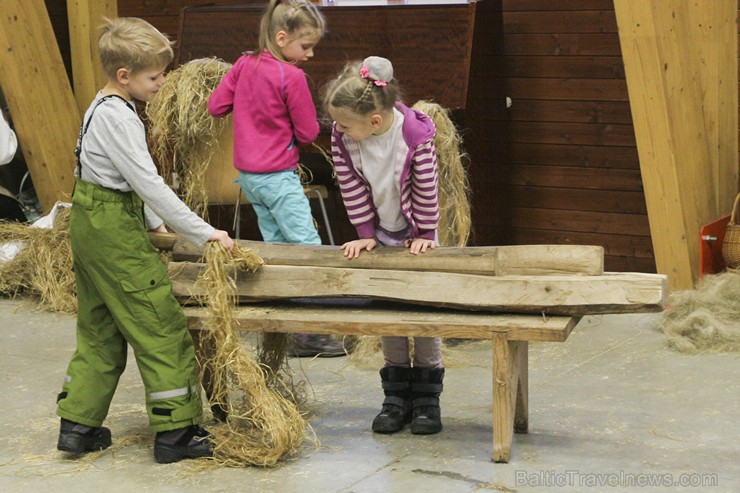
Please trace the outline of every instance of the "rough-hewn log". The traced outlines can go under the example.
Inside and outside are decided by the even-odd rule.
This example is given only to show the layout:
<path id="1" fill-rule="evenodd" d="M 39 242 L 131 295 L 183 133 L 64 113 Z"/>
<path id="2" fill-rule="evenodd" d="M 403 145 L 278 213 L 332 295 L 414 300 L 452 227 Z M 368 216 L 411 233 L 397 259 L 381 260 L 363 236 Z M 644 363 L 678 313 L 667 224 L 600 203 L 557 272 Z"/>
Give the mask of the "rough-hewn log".
<path id="1" fill-rule="evenodd" d="M 365 252 L 357 259 L 347 260 L 337 246 L 280 244 L 238 240 L 239 246 L 255 251 L 268 265 L 282 265 L 368 269 L 380 269 L 422 271 L 437 271 L 494 275 L 548 275 L 552 274 L 603 275 L 603 248 L 599 246 L 575 245 L 529 245 L 482 247 L 439 247 L 420 255 L 410 255 L 407 249 L 400 247 L 380 247 L 370 252 Z M 174 261 L 199 261 L 203 254 L 203 250 L 183 241 L 177 241 L 172 248 Z"/>
<path id="2" fill-rule="evenodd" d="M 560 275 L 538 276 L 498 276 L 437 272 L 265 265 L 254 274 L 232 269 L 229 275 L 235 280 L 238 296 L 243 300 L 271 300 L 284 298 L 347 297 L 364 297 L 462 309 L 517 313 L 537 313 L 575 315 L 662 311 L 667 293 L 667 280 L 664 274 L 610 273 L 600 276 Z M 205 294 L 193 285 L 206 267 L 204 263 L 170 262 L 169 269 L 175 295 L 182 298 Z"/>
<path id="3" fill-rule="evenodd" d="M 564 342 L 579 321 L 580 317 L 528 315 L 520 314 L 497 314 L 440 309 L 431 309 L 376 301 L 358 300 L 341 300 L 341 303 L 277 302 L 237 306 L 233 312 L 234 319 L 239 323 L 238 330 L 264 332 L 333 334 L 340 335 L 351 334 L 373 336 L 385 336 L 400 335 L 418 337 L 436 337 L 492 340 L 498 334 L 505 334 L 507 341 L 537 341 Z M 207 329 L 205 322 L 211 315 L 206 307 L 185 306 L 184 310 L 189 322 L 189 327 L 194 334 Z"/>

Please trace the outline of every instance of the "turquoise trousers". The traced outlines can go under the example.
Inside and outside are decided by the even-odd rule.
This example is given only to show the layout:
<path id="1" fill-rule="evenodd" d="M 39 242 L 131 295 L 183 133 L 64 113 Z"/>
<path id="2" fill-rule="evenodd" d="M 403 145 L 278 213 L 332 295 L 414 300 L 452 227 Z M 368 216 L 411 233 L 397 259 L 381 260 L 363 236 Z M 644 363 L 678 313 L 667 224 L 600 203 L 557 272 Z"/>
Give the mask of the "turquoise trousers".
<path id="1" fill-rule="evenodd" d="M 179 302 L 174 298 L 166 267 L 149 241 L 146 232 L 141 199 L 133 192 L 121 192 L 79 181 L 75 185 L 70 221 L 70 232 L 78 296 L 77 347 L 68 368 L 58 402 L 57 413 L 60 417 L 92 427 L 100 427 L 108 413 L 111 400 L 127 363 L 128 345 L 132 348 L 145 389 L 145 401 L 151 430 L 157 432 L 180 428 L 202 422 L 202 409 L 193 342 L 187 328 L 187 322 Z"/>
<path id="2" fill-rule="evenodd" d="M 308 199 L 305 194 L 299 177 L 295 169 L 271 173 L 252 173 L 240 172 L 237 181 L 248 199 L 252 204 L 258 219 L 259 228 L 265 242 L 278 243 L 311 244 L 316 245 L 321 244 L 321 240 L 316 228 Z"/>

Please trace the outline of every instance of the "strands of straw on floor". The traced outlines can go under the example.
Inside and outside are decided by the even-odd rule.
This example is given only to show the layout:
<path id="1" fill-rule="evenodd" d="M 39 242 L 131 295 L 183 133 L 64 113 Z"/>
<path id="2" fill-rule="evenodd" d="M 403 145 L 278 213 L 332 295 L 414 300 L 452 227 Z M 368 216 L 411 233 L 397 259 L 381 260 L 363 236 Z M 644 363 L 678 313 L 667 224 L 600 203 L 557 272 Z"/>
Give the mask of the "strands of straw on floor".
<path id="1" fill-rule="evenodd" d="M 262 261 L 252 251 L 245 251 L 236 246 L 230 257 L 218 243 L 211 243 L 206 252 L 207 267 L 203 276 L 197 282 L 206 294 L 209 315 L 205 337 L 210 339 L 208 345 L 214 349 L 213 354 L 203 364 L 211 369 L 213 385 L 211 403 L 219 406 L 227 411 L 228 417 L 225 423 L 211 428 L 214 444 L 214 461 L 220 465 L 233 466 L 273 466 L 281 459 L 298 451 L 306 437 L 307 423 L 294 402 L 284 396 L 284 389 L 279 392 L 267 385 L 269 381 L 279 384 L 281 379 L 268 377 L 269 369 L 255 360 L 240 343 L 235 328 L 237 323 L 233 314 L 236 298 L 236 286 L 229 274 L 237 262 L 239 268 L 254 271 Z"/>
<path id="2" fill-rule="evenodd" d="M 740 351 L 740 278 L 740 273 L 729 271 L 721 274 L 704 277 L 701 284 L 696 290 L 675 292 L 669 298 L 669 309 L 664 312 L 661 327 L 668 337 L 669 345 L 680 352 L 693 353 L 704 351 Z"/>
<path id="3" fill-rule="evenodd" d="M 439 180 L 440 221 L 438 231 L 439 241 L 442 246 L 465 246 L 469 238 L 471 226 L 471 216 L 469 195 L 470 189 L 464 162 L 468 157 L 462 150 L 460 134 L 449 116 L 449 111 L 440 105 L 430 101 L 420 100 L 412 107 L 430 116 L 436 127 L 436 134 L 434 140 L 437 157 Z"/>
<path id="4" fill-rule="evenodd" d="M 11 261 L 0 265 L 0 292 L 14 296 L 20 293 L 28 294 L 37 298 L 39 308 L 68 313 L 75 313 L 77 308 L 75 277 L 72 268 L 72 255 L 69 234 L 69 208 L 60 207 L 56 216 L 52 228 L 34 228 L 26 224 L 4 221 L 0 221 L 0 244 L 19 242 L 25 245 Z"/>
<path id="5" fill-rule="evenodd" d="M 178 184 L 184 202 L 206 219 L 208 200 L 204 177 L 224 129 L 227 119 L 210 117 L 207 107 L 208 98 L 230 67 L 226 62 L 215 58 L 204 58 L 191 61 L 170 72 L 156 97 L 146 105 L 146 113 L 149 123 L 149 137 L 151 149 L 160 166 L 160 172 L 167 182 L 173 186 L 173 174 L 177 174 Z"/>

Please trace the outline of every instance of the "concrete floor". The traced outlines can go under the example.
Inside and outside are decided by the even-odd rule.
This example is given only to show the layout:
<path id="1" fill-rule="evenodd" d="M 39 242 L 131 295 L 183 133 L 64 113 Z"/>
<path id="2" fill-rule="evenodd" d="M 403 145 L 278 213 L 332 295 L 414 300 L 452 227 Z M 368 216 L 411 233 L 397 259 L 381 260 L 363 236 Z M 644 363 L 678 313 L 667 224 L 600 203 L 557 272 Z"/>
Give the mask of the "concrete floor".
<path id="1" fill-rule="evenodd" d="M 467 342 L 449 349 L 449 360 L 442 399 L 444 430 L 436 436 L 415 436 L 406 431 L 390 436 L 373 435 L 369 427 L 382 399 L 377 370 L 348 364 L 347 358 L 290 360 L 292 368 L 310 383 L 311 424 L 321 443 L 273 469 L 195 468 L 193 460 L 165 466 L 154 463 L 143 405 L 143 389 L 132 357 L 105 423 L 112 429 L 114 444 L 108 450 L 74 460 L 55 450 L 58 428 L 54 402 L 74 346 L 74 317 L 39 312 L 20 302 L 0 298 L 0 385 L 2 418 L 0 440 L 0 491 L 5 492 L 299 492 L 467 492 L 490 491 L 521 492 L 740 491 L 740 354 L 684 355 L 668 349 L 658 327 L 660 314 L 615 315 L 584 318 L 566 343 L 535 343 L 530 345 L 530 434 L 515 435 L 510 464 L 491 463 L 492 444 L 490 346 L 487 342 Z M 680 481 L 690 481 L 690 486 L 676 486 Z"/>

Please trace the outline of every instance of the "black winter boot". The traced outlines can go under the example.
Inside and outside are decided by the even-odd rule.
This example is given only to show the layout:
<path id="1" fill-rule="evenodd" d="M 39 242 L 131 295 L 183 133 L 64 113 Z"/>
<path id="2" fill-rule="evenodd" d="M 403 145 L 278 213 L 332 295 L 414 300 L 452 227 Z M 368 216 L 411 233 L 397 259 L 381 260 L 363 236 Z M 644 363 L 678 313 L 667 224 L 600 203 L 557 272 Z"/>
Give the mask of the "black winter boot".
<path id="1" fill-rule="evenodd" d="M 439 396 L 442 391 L 443 387 L 444 368 L 412 368 L 411 384 L 413 411 L 413 415 L 411 421 L 411 432 L 414 434 L 434 434 L 442 430 L 441 415 L 439 403 Z"/>
<path id="2" fill-rule="evenodd" d="M 90 427 L 62 418 L 61 421 L 57 449 L 63 451 L 77 454 L 101 450 L 108 448 L 112 444 L 110 430 L 105 427 Z"/>
<path id="3" fill-rule="evenodd" d="M 390 366 L 381 369 L 380 374 L 382 382 L 382 387 L 386 396 L 382 406 L 382 410 L 374 419 L 372 425 L 373 432 L 380 433 L 394 433 L 399 431 L 410 421 L 412 408 L 410 398 L 411 395 L 409 382 L 412 369 L 404 367 Z"/>
<path id="4" fill-rule="evenodd" d="M 213 445 L 210 439 L 210 432 L 197 425 L 193 425 L 183 428 L 156 433 L 154 448 L 154 452 L 155 460 L 159 463 L 170 463 L 177 462 L 184 459 L 191 459 L 209 457 L 213 457 Z"/>

